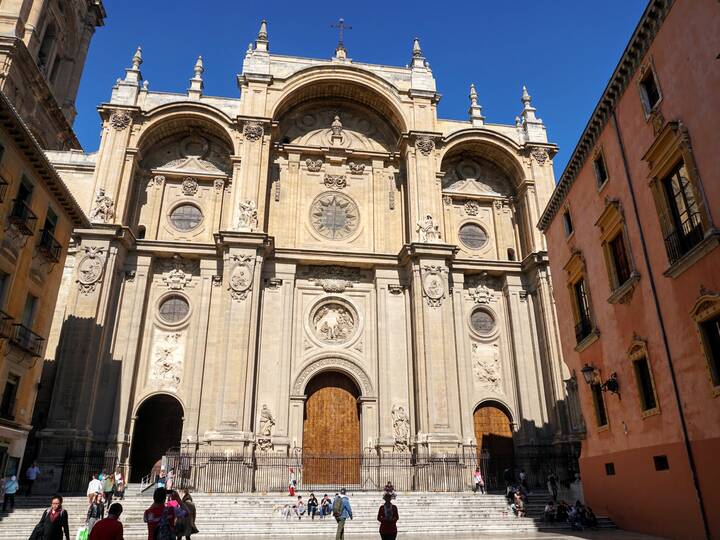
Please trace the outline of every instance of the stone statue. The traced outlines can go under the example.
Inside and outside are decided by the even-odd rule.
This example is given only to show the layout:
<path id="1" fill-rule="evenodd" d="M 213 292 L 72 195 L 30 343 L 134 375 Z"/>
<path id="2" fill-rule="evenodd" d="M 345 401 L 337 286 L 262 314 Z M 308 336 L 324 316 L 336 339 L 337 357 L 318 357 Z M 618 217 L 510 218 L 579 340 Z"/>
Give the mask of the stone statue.
<path id="1" fill-rule="evenodd" d="M 270 410 L 266 404 L 263 404 L 260 416 L 260 435 L 264 437 L 270 437 L 272 433 L 272 430 L 275 424 L 275 420 Z"/>
<path id="2" fill-rule="evenodd" d="M 253 230 L 257 228 L 258 224 L 258 213 L 256 204 L 251 200 L 248 200 L 239 202 L 239 213 L 237 227 L 238 230 Z"/>
<path id="3" fill-rule="evenodd" d="M 421 242 L 437 243 L 441 241 L 441 235 L 439 230 L 439 226 L 434 224 L 434 220 L 430 214 L 427 214 L 424 218 L 417 222 L 419 237 Z"/>
<path id="4" fill-rule="evenodd" d="M 99 188 L 95 200 L 94 206 L 90 215 L 90 220 L 95 222 L 108 223 L 114 216 L 114 202 L 111 197 L 107 195 L 104 188 Z"/>
<path id="5" fill-rule="evenodd" d="M 395 442 L 395 450 L 399 452 L 405 452 L 409 451 L 409 433 L 410 431 L 409 418 L 403 406 L 394 405 L 392 409 L 393 427 Z"/>
<path id="6" fill-rule="evenodd" d="M 319 309 L 313 320 L 316 335 L 322 340 L 329 343 L 339 343 L 347 341 L 352 335 L 355 327 L 355 322 L 353 317 L 347 309 L 339 304 L 328 304 Z"/>
<path id="7" fill-rule="evenodd" d="M 333 121 L 331 125 L 332 137 L 335 138 L 342 138 L 343 126 L 338 115 L 335 115 Z"/>
<path id="8" fill-rule="evenodd" d="M 156 345 L 155 354 L 155 360 L 153 366 L 152 379 L 162 385 L 168 385 L 172 387 L 177 387 L 180 382 L 180 372 L 182 360 L 176 355 L 179 345 L 178 341 L 180 337 L 180 333 L 172 333 L 167 335 L 164 340 Z"/>
<path id="9" fill-rule="evenodd" d="M 494 344 L 490 346 L 477 343 L 473 343 L 472 347 L 473 365 L 474 375 L 481 385 L 486 387 L 495 392 L 501 392 L 501 380 L 498 344 Z"/>

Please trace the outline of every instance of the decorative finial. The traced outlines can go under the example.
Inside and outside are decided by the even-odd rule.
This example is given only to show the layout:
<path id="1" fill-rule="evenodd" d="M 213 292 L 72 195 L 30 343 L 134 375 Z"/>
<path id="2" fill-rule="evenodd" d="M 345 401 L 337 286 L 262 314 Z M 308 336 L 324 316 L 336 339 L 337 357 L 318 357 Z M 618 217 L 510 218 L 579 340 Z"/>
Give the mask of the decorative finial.
<path id="1" fill-rule="evenodd" d="M 530 106 L 531 98 L 529 94 L 525 85 L 524 86 L 523 84 L 521 101 L 526 109 Z"/>
<path id="2" fill-rule="evenodd" d="M 132 63 L 132 69 L 136 70 L 140 70 L 140 66 L 143 62 L 142 55 L 142 50 L 140 46 L 138 46 L 134 55 L 133 54 Z"/>
<path id="3" fill-rule="evenodd" d="M 148 80 L 144 80 L 143 83 L 143 90 L 148 91 L 149 87 L 149 82 Z"/>
<path id="4" fill-rule="evenodd" d="M 246 54 L 251 54 L 253 50 L 253 46 L 252 42 L 250 42 L 247 49 Z"/>
<path id="5" fill-rule="evenodd" d="M 428 66 L 427 62 L 423 54 L 418 37 L 415 37 L 413 41 L 412 54 L 412 58 L 410 64 L 411 68 L 427 68 Z"/>
<path id="6" fill-rule="evenodd" d="M 203 61 L 202 56 L 198 56 L 194 69 L 195 78 L 201 78 L 204 71 Z"/>
<path id="7" fill-rule="evenodd" d="M 204 69 L 203 61 L 202 56 L 199 55 L 194 67 L 194 77 L 190 81 L 190 87 L 188 91 L 188 95 L 192 98 L 198 98 L 202 95 L 202 91 L 204 86 L 202 76 Z"/>
<path id="8" fill-rule="evenodd" d="M 412 54 L 414 58 L 417 57 L 422 57 L 422 52 L 420 44 L 419 39 L 418 37 L 415 37 L 413 43 L 413 47 Z"/>
<path id="9" fill-rule="evenodd" d="M 267 23 L 267 22 L 264 18 L 261 22 L 261 23 L 257 38 L 258 40 L 262 40 L 266 41 L 268 40 Z"/>
<path id="10" fill-rule="evenodd" d="M 473 126 L 478 127 L 484 125 L 484 118 L 482 114 L 482 107 L 478 103 L 478 95 L 474 84 L 471 84 L 469 96 L 471 105 L 468 112 L 470 120 Z"/>
<path id="11" fill-rule="evenodd" d="M 474 83 L 471 83 L 470 88 L 469 99 L 470 97 L 471 106 L 477 106 L 477 92 Z"/>
<path id="12" fill-rule="evenodd" d="M 547 142 L 547 137 L 545 128 L 541 119 L 536 117 L 536 108 L 531 105 L 531 97 L 525 85 L 523 85 L 521 100 L 523 104 L 523 109 L 520 114 L 521 118 L 521 123 L 524 134 L 525 141 L 530 142 Z"/>
<path id="13" fill-rule="evenodd" d="M 515 124 L 517 128 L 521 128 L 522 126 L 521 118 L 518 116 L 516 116 L 515 119 Z"/>
<path id="14" fill-rule="evenodd" d="M 338 23 L 336 24 L 332 24 L 330 28 L 334 28 L 338 30 L 338 44 L 336 50 L 335 58 L 343 60 L 347 59 L 347 51 L 344 45 L 344 30 L 351 30 L 352 26 L 346 24 L 343 18 L 339 18 Z"/>

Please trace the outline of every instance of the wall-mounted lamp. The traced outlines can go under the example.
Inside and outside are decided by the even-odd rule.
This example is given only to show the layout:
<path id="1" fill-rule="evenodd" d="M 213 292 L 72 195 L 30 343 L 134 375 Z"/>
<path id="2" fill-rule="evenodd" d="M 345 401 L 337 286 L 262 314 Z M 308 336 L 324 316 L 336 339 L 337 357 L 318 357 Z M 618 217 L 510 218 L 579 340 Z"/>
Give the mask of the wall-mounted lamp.
<path id="1" fill-rule="evenodd" d="M 599 370 L 593 365 L 586 363 L 581 370 L 583 376 L 586 384 L 591 385 L 597 382 L 599 383 L 602 390 L 619 395 L 619 382 L 617 378 L 617 373 L 613 372 L 605 382 L 601 382 L 599 376 Z"/>

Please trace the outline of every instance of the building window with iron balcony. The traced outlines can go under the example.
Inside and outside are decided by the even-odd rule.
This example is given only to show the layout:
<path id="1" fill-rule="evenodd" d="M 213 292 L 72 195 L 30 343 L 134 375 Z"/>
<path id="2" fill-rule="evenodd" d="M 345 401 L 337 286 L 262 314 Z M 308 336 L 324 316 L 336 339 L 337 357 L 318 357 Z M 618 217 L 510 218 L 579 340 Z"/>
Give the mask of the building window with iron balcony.
<path id="1" fill-rule="evenodd" d="M 17 228 L 20 233 L 26 236 L 32 236 L 34 233 L 37 221 L 37 217 L 24 200 L 20 199 L 14 199 L 13 202 L 9 217 L 9 222 Z"/>
<path id="2" fill-rule="evenodd" d="M 19 323 L 12 324 L 11 341 L 15 345 L 32 356 L 37 357 L 41 356 L 42 347 L 44 342 L 44 338 L 35 333 L 29 328 L 24 325 Z"/>

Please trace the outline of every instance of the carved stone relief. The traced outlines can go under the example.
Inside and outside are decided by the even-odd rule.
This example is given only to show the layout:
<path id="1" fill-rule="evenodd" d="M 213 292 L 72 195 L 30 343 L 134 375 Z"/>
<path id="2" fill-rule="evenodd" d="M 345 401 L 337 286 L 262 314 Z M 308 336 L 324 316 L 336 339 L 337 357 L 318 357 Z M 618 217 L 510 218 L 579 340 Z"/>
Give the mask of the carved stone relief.
<path id="1" fill-rule="evenodd" d="M 110 119 L 110 124 L 114 129 L 118 131 L 122 131 L 128 127 L 131 121 L 131 115 L 126 111 L 120 110 L 116 110 L 111 114 Z"/>
<path id="2" fill-rule="evenodd" d="M 108 223 L 114 218 L 114 202 L 112 198 L 106 194 L 105 188 L 99 188 L 95 198 L 93 207 L 90 214 L 90 221 L 98 223 Z"/>
<path id="3" fill-rule="evenodd" d="M 240 201 L 239 203 L 238 220 L 236 230 L 245 231 L 252 231 L 256 229 L 258 225 L 258 216 L 257 207 L 254 201 L 250 200 Z"/>
<path id="4" fill-rule="evenodd" d="M 428 136 L 419 136 L 415 142 L 415 147 L 424 155 L 428 157 L 435 147 L 435 143 L 433 139 Z"/>
<path id="5" fill-rule="evenodd" d="M 467 201 L 464 205 L 464 209 L 466 214 L 469 216 L 477 216 L 479 212 L 480 208 L 478 203 L 474 201 Z"/>
<path id="6" fill-rule="evenodd" d="M 350 162 L 348 165 L 349 170 L 353 174 L 361 174 L 364 172 L 365 168 L 365 164 L 359 163 Z"/>
<path id="7" fill-rule="evenodd" d="M 232 255 L 230 259 L 233 267 L 230 273 L 229 286 L 229 290 L 232 298 L 237 301 L 245 300 L 247 297 L 252 287 L 255 261 L 255 258 L 251 256 L 246 256 Z"/>
<path id="8" fill-rule="evenodd" d="M 338 266 L 310 266 L 302 274 L 302 276 L 314 281 L 315 285 L 322 287 L 325 292 L 339 293 L 344 291 L 348 288 L 351 288 L 360 281 L 361 275 L 360 269 Z"/>
<path id="9" fill-rule="evenodd" d="M 177 390 L 182 378 L 183 361 L 184 353 L 184 345 L 181 341 L 182 334 L 178 332 L 173 332 L 167 333 L 158 331 L 153 348 L 149 379 L 152 385 L 167 389 Z"/>
<path id="10" fill-rule="evenodd" d="M 193 275 L 197 267 L 197 263 L 185 260 L 175 254 L 172 259 L 161 259 L 156 262 L 156 271 L 161 274 L 163 283 L 171 290 L 181 290 L 191 284 Z"/>
<path id="11" fill-rule="evenodd" d="M 323 160 L 321 159 L 313 160 L 308 158 L 305 162 L 308 171 L 313 172 L 319 172 L 321 169 L 323 164 Z"/>
<path id="12" fill-rule="evenodd" d="M 417 222 L 417 230 L 420 242 L 433 243 L 437 243 L 441 242 L 441 234 L 438 225 L 435 224 L 433 218 L 429 213 L 425 217 Z"/>
<path id="13" fill-rule="evenodd" d="M 346 306 L 338 302 L 331 301 L 322 304 L 312 312 L 311 327 L 316 337 L 321 341 L 329 344 L 338 345 L 347 342 L 354 336 L 357 323 L 355 314 Z"/>
<path id="14" fill-rule="evenodd" d="M 185 174 L 189 176 L 196 174 L 212 174 L 220 176 L 232 176 L 232 165 L 229 157 L 231 153 L 230 149 L 225 142 L 210 136 L 193 133 L 194 134 L 165 139 L 154 146 L 147 152 L 141 163 L 142 167 L 147 170 L 167 170 L 177 174 Z"/>
<path id="15" fill-rule="evenodd" d="M 494 392 L 498 393 L 502 392 L 501 383 L 501 371 L 499 349 L 497 344 L 490 345 L 478 343 L 472 343 L 472 355 L 473 373 L 480 386 L 485 387 Z"/>
<path id="16" fill-rule="evenodd" d="M 243 134 L 246 140 L 253 142 L 257 141 L 262 137 L 264 133 L 264 129 L 262 123 L 255 121 L 249 121 L 245 123 L 243 130 Z"/>
<path id="17" fill-rule="evenodd" d="M 82 295 L 88 296 L 95 291 L 97 286 L 101 279 L 104 268 L 104 247 L 99 247 L 85 246 L 83 255 L 78 264 L 76 281 L 78 285 L 78 289 Z"/>
<path id="18" fill-rule="evenodd" d="M 395 404 L 392 408 L 393 430 L 394 438 L 395 440 L 394 451 L 404 453 L 409 451 L 410 435 L 410 422 L 409 417 L 403 406 Z"/>
<path id="19" fill-rule="evenodd" d="M 363 369 L 353 362 L 344 358 L 332 357 L 327 357 L 315 361 L 310 364 L 301 370 L 294 383 L 292 392 L 296 395 L 301 395 L 305 389 L 305 385 L 315 374 L 326 369 L 336 369 L 350 374 L 360 387 L 361 396 L 373 396 L 373 389 L 370 379 Z"/>
<path id="20" fill-rule="evenodd" d="M 442 168 L 443 174 L 442 182 L 443 190 L 456 193 L 487 194 L 501 196 L 508 196 L 512 194 L 512 183 L 506 174 L 495 164 L 487 160 L 478 157 L 467 155 L 463 155 L 443 162 Z"/>
<path id="21" fill-rule="evenodd" d="M 421 276 L 423 291 L 428 307 L 440 307 L 446 294 L 445 278 L 444 275 L 449 271 L 445 267 L 433 265 L 427 265 L 422 267 L 422 272 Z"/>
<path id="22" fill-rule="evenodd" d="M 331 189 L 336 189 L 341 190 L 347 186 L 347 181 L 345 175 L 334 175 L 326 174 L 323 181 L 326 188 Z"/>
<path id="23" fill-rule="evenodd" d="M 531 151 L 531 155 L 537 162 L 541 166 L 543 166 L 549 157 L 546 150 L 541 147 L 532 147 Z"/>
<path id="24" fill-rule="evenodd" d="M 343 240 L 353 235 L 359 226 L 359 213 L 358 208 L 354 201 L 342 193 L 328 192 L 317 197 L 311 206 L 310 213 L 311 223 L 316 232 L 325 238 L 332 240 Z"/>
<path id="25" fill-rule="evenodd" d="M 274 416 L 266 404 L 263 404 L 260 414 L 258 435 L 256 442 L 259 450 L 264 451 L 272 451 L 273 447 L 272 440 L 271 438 L 273 429 L 276 423 Z"/>
<path id="26" fill-rule="evenodd" d="M 196 179 L 191 177 L 188 177 L 183 180 L 182 185 L 182 191 L 184 195 L 188 196 L 192 196 L 196 194 L 198 190 L 198 183 Z"/>

